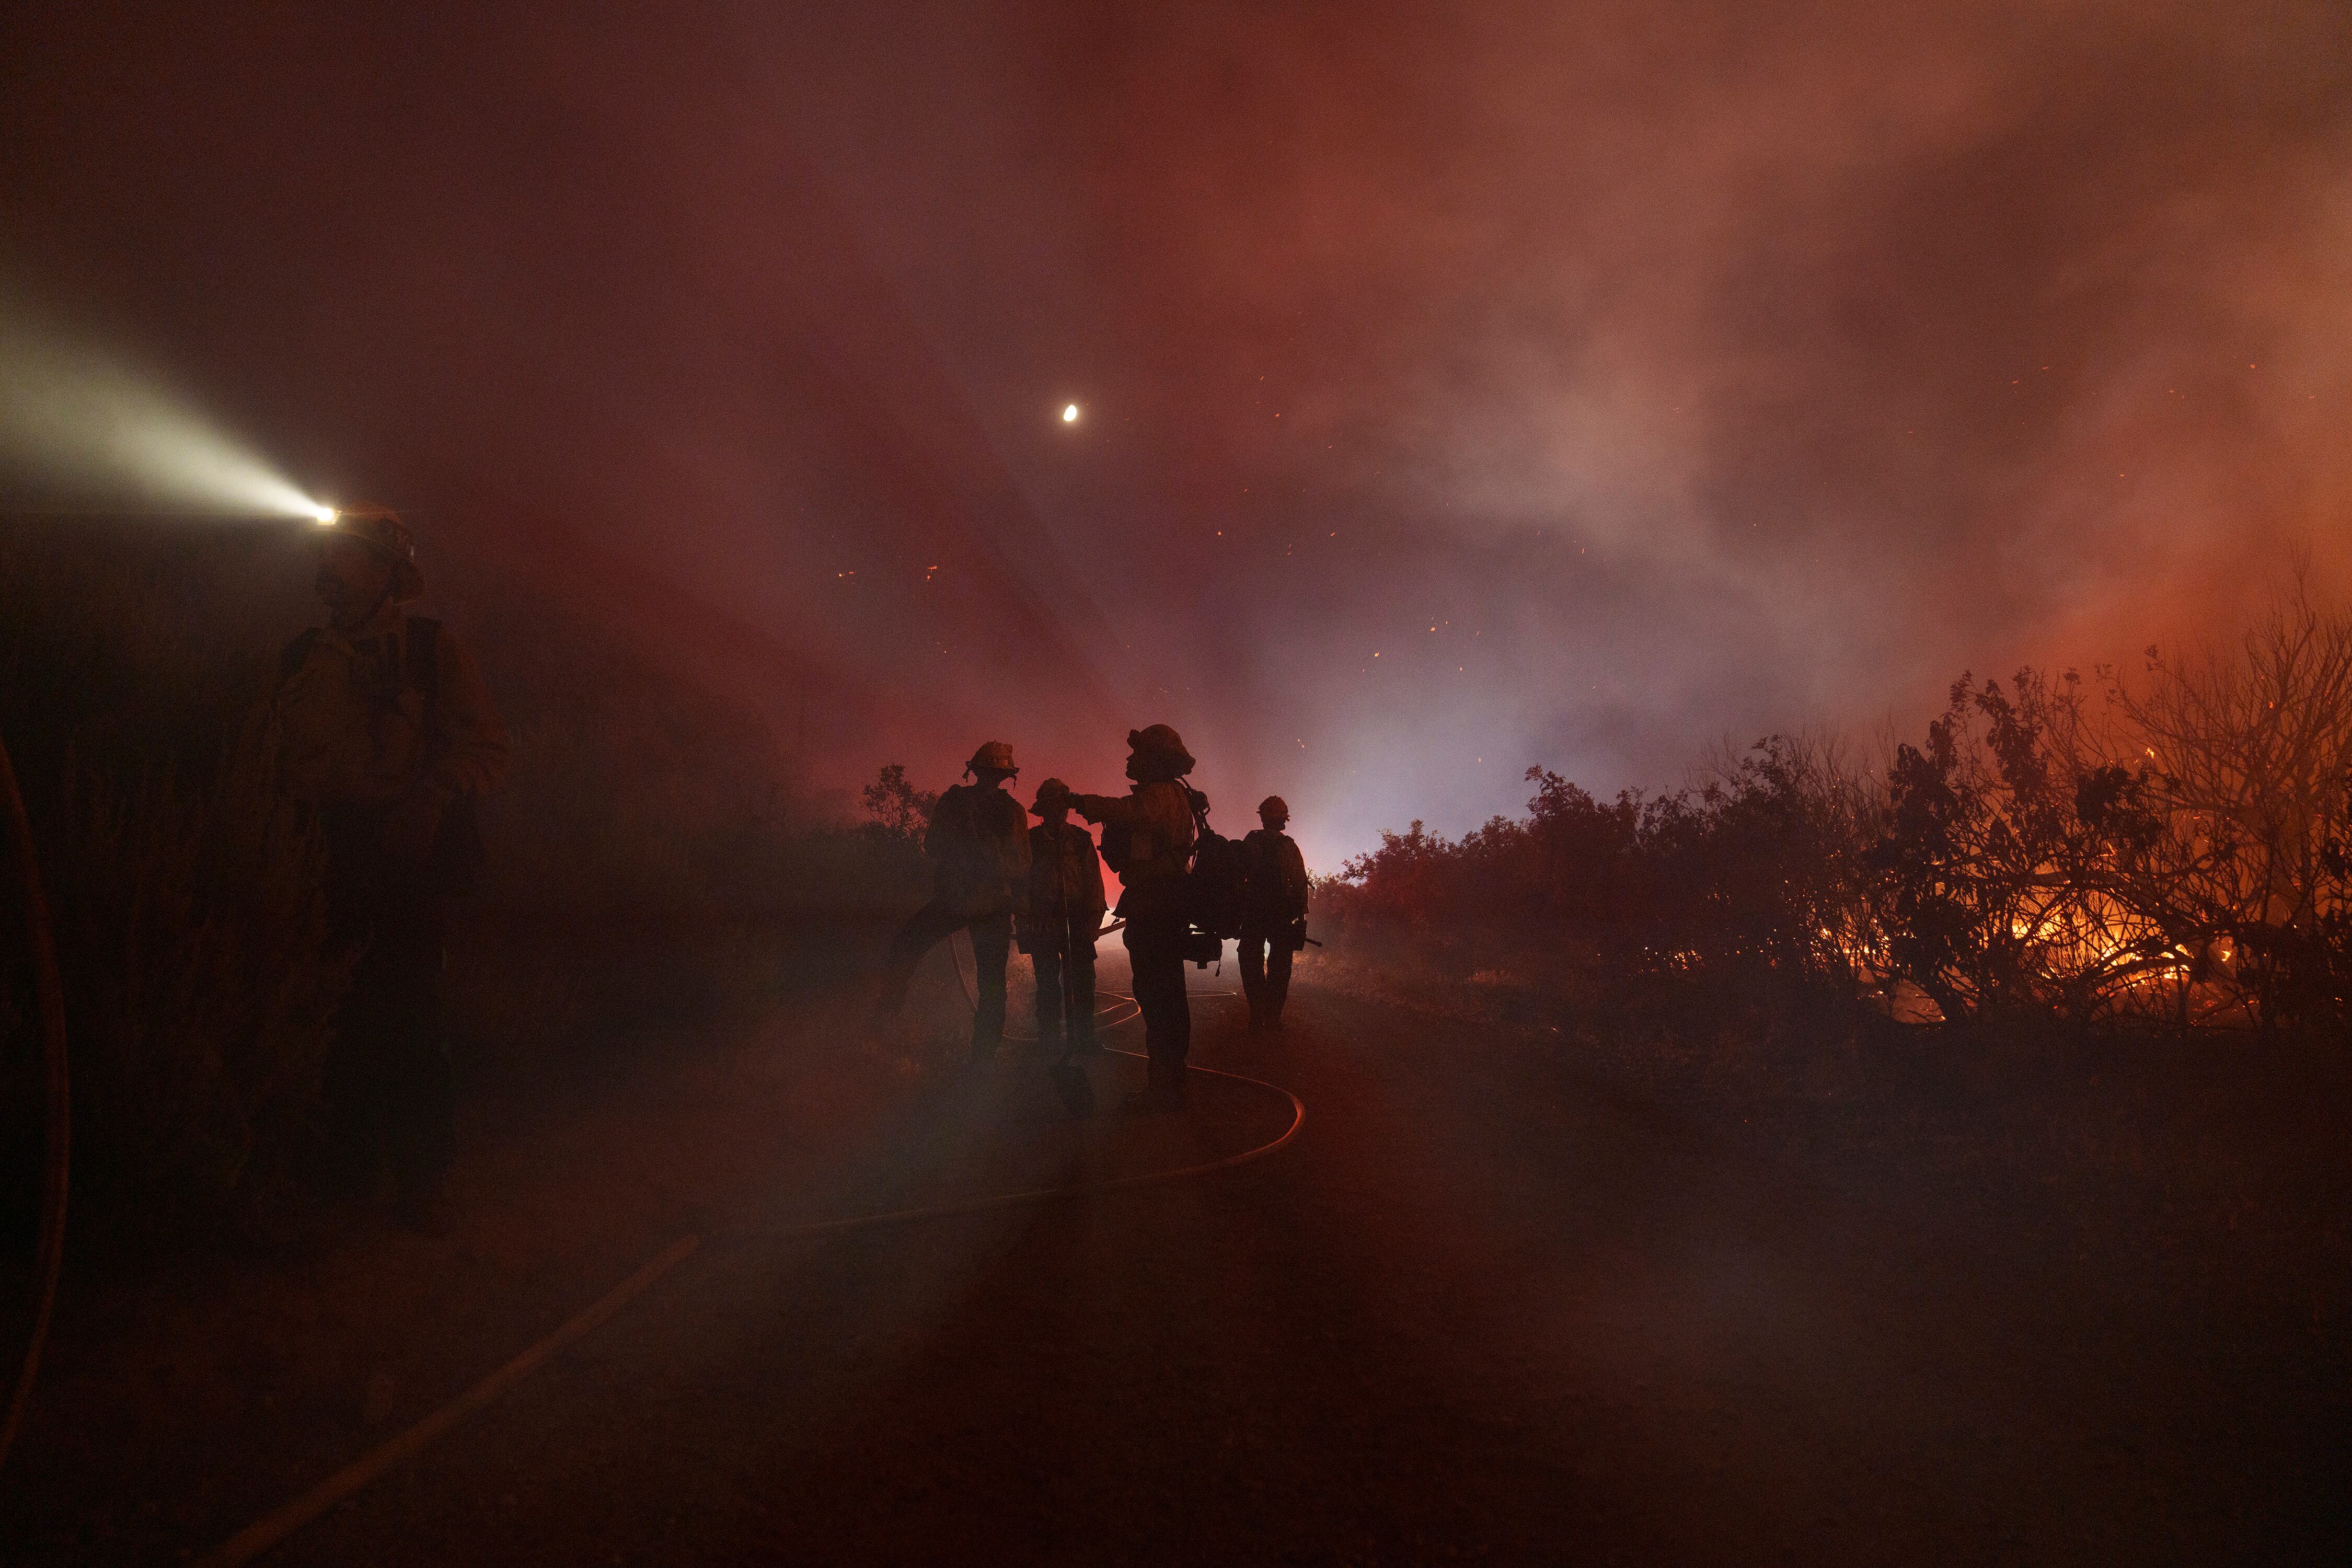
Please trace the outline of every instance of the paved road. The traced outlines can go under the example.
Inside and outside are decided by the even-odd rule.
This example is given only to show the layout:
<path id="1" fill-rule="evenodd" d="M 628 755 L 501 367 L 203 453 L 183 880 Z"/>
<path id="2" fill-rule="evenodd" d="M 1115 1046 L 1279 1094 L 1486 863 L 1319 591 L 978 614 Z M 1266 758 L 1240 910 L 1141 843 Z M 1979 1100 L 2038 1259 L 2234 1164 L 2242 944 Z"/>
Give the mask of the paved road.
<path id="1" fill-rule="evenodd" d="M 2296 1477 L 2244 1438 L 2242 1477 L 2211 1479 L 2209 1367 L 2193 1358 L 2153 1367 L 2139 1332 L 2062 1276 L 1986 1265 L 1969 1229 L 2021 1223 L 1936 1194 L 1888 1203 L 1885 1172 L 1780 1167 L 1676 1111 L 1612 1088 L 1544 1051 L 1313 990 L 1278 1047 L 1248 1047 L 1228 1000 L 1202 1001 L 1201 1058 L 1292 1087 L 1309 1107 L 1299 1142 L 1267 1162 L 1192 1184 L 812 1243 L 761 1240 L 758 1229 L 827 1206 L 970 1190 L 1043 1169 L 1076 1175 L 1242 1146 L 1280 1126 L 1284 1109 L 1246 1087 L 1207 1082 L 1193 1128 L 1142 1131 L 1106 1120 L 1074 1135 L 1011 1073 L 908 1108 L 826 1191 L 772 1194 L 719 1225 L 730 1235 L 479 1419 L 291 1542 L 281 1561 L 345 1563 L 864 1561 L 1216 1562 L 2145 1560 L 2290 1553 L 2311 1543 Z"/>

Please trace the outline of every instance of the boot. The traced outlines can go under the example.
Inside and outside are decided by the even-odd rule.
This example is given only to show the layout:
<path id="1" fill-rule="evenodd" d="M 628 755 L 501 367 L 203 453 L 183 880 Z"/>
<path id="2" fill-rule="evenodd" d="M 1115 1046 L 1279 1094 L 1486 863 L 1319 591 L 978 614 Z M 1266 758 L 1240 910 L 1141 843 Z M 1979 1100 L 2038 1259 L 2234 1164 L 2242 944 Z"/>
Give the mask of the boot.
<path id="1" fill-rule="evenodd" d="M 1181 1065 L 1171 1071 L 1155 1060 L 1149 1065 L 1149 1080 L 1145 1089 L 1128 1098 L 1122 1108 L 1127 1114 L 1144 1116 L 1180 1113 L 1186 1109 L 1186 1071 Z"/>

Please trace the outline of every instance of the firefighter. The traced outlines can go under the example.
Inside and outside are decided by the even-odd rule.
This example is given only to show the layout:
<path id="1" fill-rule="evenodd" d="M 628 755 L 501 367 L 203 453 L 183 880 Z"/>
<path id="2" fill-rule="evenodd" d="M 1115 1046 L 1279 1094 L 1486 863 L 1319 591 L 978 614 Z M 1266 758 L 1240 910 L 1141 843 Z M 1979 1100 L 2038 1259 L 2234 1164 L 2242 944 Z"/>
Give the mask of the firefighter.
<path id="1" fill-rule="evenodd" d="M 454 1155 L 454 1085 L 440 1011 L 449 900 L 472 890 L 481 867 L 474 806 L 506 773 L 509 741 L 467 647 L 438 621 L 409 612 L 425 589 L 410 530 L 389 508 L 358 507 L 340 512 L 320 533 L 315 590 L 329 612 L 329 623 L 299 635 L 283 653 L 276 703 L 285 777 L 293 793 L 315 805 L 327 847 L 325 899 L 330 936 L 354 962 L 323 1068 L 333 1184 L 358 1196 L 389 1166 L 404 1224 L 433 1235 L 446 1229 L 446 1178 Z"/>
<path id="2" fill-rule="evenodd" d="M 971 1057 L 974 1063 L 991 1060 L 1002 1041 L 1006 1010 L 1006 974 L 1014 913 L 1024 902 L 1031 863 L 1026 812 L 1003 787 L 1019 773 L 1009 743 L 991 741 L 978 748 L 964 771 L 971 780 L 943 791 L 931 816 L 923 848 L 933 867 L 934 898 L 908 920 L 893 939 L 886 964 L 880 1015 L 886 1021 L 900 1011 L 915 971 L 928 950 L 960 929 L 969 932 L 978 973 Z"/>
<path id="3" fill-rule="evenodd" d="M 1016 924 L 1021 949 L 1032 957 L 1035 971 L 1038 1035 L 1041 1049 L 1051 1058 L 1097 1053 L 1094 1033 L 1096 945 L 1107 904 L 1100 861 L 1090 834 L 1068 820 L 1072 794 L 1063 780 L 1048 778 L 1039 788 L 1032 812 L 1042 820 L 1030 832 L 1031 864 L 1026 912 Z"/>
<path id="4" fill-rule="evenodd" d="M 1071 805 L 1087 821 L 1104 825 L 1103 855 L 1125 884 L 1118 912 L 1127 921 L 1123 939 L 1130 957 L 1135 994 L 1145 1025 L 1149 1062 L 1148 1089 L 1129 1102 L 1129 1110 L 1148 1114 L 1182 1110 L 1191 1021 L 1183 972 L 1189 936 L 1185 879 L 1196 837 L 1196 811 L 1206 811 L 1206 800 L 1181 782 L 1195 765 L 1176 731 L 1165 724 L 1155 724 L 1128 735 L 1130 752 L 1125 770 L 1134 787 L 1124 796 L 1076 795 Z"/>
<path id="5" fill-rule="evenodd" d="M 1295 953 L 1306 945 L 1308 881 L 1300 849 L 1284 831 L 1290 811 L 1281 796 L 1269 795 L 1258 808 L 1262 827 L 1246 835 L 1242 843 L 1243 921 L 1238 947 L 1240 971 L 1250 1011 L 1249 1032 L 1280 1031 Z"/>

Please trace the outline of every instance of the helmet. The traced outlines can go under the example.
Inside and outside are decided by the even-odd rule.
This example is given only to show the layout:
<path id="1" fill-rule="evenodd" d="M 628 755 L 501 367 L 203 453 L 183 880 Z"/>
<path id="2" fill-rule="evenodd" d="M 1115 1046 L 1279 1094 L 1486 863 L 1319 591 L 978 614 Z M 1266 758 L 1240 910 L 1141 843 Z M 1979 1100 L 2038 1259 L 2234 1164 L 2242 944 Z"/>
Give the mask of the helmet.
<path id="1" fill-rule="evenodd" d="M 1018 773 L 1010 743 L 992 740 L 978 748 L 967 764 L 967 771 L 976 772 L 987 770 L 1009 773 Z"/>
<path id="2" fill-rule="evenodd" d="M 1143 769 L 1159 778 L 1172 779 L 1190 773 L 1196 764 L 1193 757 L 1187 752 L 1179 733 L 1168 724 L 1154 724 L 1139 731 L 1131 731 L 1127 738 L 1132 753 L 1129 766 L 1129 774 L 1141 782 L 1143 774 L 1137 770 Z"/>
<path id="3" fill-rule="evenodd" d="M 395 575 L 392 596 L 396 603 L 409 603 L 422 596 L 425 584 L 415 562 L 415 547 L 412 533 L 395 510 L 379 504 L 362 503 L 335 510 L 331 521 L 318 531 L 322 535 L 338 535 L 356 540 L 394 566 Z"/>
<path id="4" fill-rule="evenodd" d="M 1286 820 L 1291 814 L 1286 801 L 1278 795 L 1270 795 L 1262 801 L 1256 811 L 1262 818 L 1270 817 Z"/>
<path id="5" fill-rule="evenodd" d="M 1075 796 L 1067 784 L 1060 779 L 1049 777 L 1039 785 L 1031 814 L 1043 817 L 1055 809 L 1066 809 Z"/>

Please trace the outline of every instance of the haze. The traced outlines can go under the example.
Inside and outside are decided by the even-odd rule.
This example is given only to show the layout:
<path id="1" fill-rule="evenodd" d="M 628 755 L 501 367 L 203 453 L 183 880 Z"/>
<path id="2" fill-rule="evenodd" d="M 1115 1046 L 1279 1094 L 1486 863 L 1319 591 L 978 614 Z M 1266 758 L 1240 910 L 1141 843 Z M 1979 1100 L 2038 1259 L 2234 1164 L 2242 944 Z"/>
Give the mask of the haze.
<path id="1" fill-rule="evenodd" d="M 1185 732 L 1228 829 L 1268 790 L 1289 797 L 1310 862 L 1325 869 L 1412 817 L 1450 831 L 1519 805 L 1531 763 L 1599 788 L 1674 783 L 1713 743 L 1783 728 L 1913 722 L 1962 668 L 2104 658 L 2229 623 L 2250 589 L 2300 548 L 2336 579 L 2352 457 L 2352 73 L 2344 12 L 2330 5 L 2168 5 L 1345 6 L 865 6 L 788 18 L 774 7 L 350 6 L 172 21 L 80 6 L 16 18 L 0 90 L 0 271 L 106 353 L 155 366 L 314 494 L 409 508 L 444 571 L 487 560 L 536 575 L 769 724 L 821 779 L 845 786 L 895 759 L 943 784 L 979 739 L 1012 739 L 1027 773 L 1111 787 L 1129 727 L 1164 719 Z"/>

